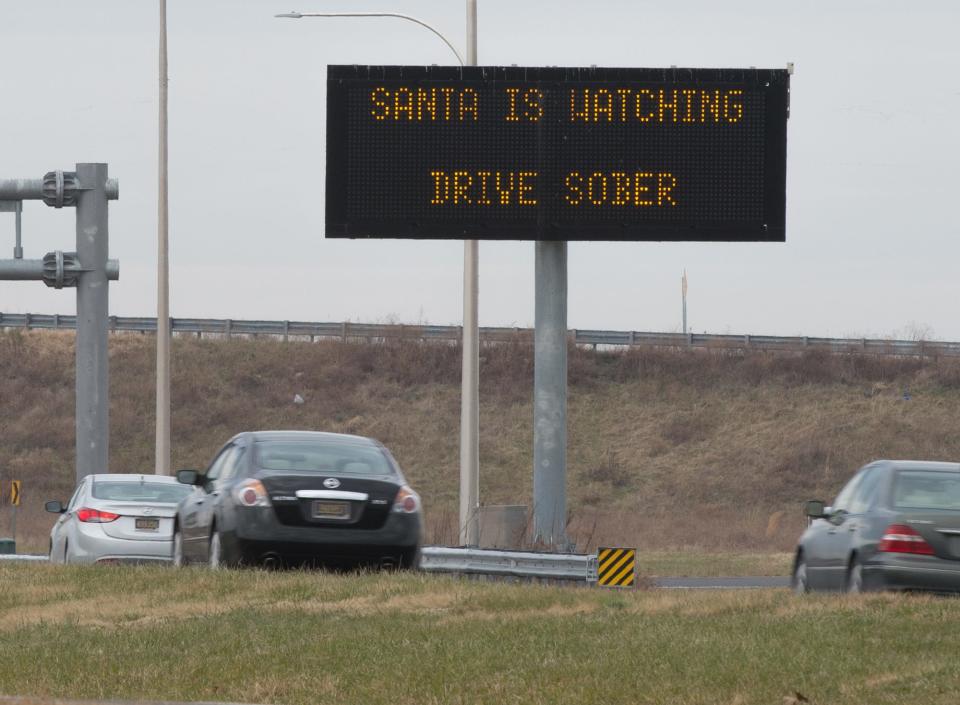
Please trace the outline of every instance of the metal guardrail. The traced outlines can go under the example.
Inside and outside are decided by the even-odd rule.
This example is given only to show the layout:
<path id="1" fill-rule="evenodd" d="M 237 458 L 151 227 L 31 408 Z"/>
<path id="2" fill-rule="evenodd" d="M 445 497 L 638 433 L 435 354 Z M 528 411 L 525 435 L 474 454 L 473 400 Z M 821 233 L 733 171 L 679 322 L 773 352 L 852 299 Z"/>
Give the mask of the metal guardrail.
<path id="1" fill-rule="evenodd" d="M 597 572 L 597 555 L 563 554 L 539 552 L 429 546 L 423 548 L 421 554 L 421 569 L 426 572 L 436 573 L 485 575 L 583 582 L 587 583 L 596 582 Z M 12 554 L 0 556 L 0 561 L 48 562 L 47 555 Z"/>
<path id="2" fill-rule="evenodd" d="M 623 347 L 666 347 L 680 349 L 744 350 L 798 352 L 813 351 L 923 357 L 960 357 L 960 342 L 790 336 L 691 334 L 656 332 L 573 329 L 568 332 L 571 342 L 580 345 Z M 185 318 L 171 318 L 171 329 L 174 334 L 223 337 L 240 336 L 272 336 L 286 340 L 291 337 L 384 341 L 397 339 L 458 342 L 462 336 L 461 327 L 453 326 L 250 320 Z M 64 315 L 0 313 L 0 329 L 30 329 L 74 330 L 77 316 Z M 484 327 L 479 330 L 482 343 L 512 342 L 533 342 L 533 330 L 528 328 Z M 156 318 L 110 316 L 109 324 L 110 331 L 156 333 Z"/>
<path id="3" fill-rule="evenodd" d="M 423 547 L 421 554 L 421 570 L 434 573 L 475 574 L 498 576 L 586 582 L 595 582 L 597 574 L 597 555 L 570 554 L 467 548 L 439 547 Z"/>

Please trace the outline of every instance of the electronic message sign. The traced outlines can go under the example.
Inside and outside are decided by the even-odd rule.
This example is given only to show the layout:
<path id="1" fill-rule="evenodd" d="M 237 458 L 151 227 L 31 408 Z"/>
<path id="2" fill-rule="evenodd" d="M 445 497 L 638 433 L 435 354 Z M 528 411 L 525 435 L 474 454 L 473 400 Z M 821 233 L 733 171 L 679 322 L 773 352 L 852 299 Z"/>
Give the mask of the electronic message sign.
<path id="1" fill-rule="evenodd" d="M 785 237 L 786 130 L 789 106 L 788 70 L 750 69 L 707 69 L 328 66 L 326 236 L 356 238 L 731 241 L 783 241 Z"/>

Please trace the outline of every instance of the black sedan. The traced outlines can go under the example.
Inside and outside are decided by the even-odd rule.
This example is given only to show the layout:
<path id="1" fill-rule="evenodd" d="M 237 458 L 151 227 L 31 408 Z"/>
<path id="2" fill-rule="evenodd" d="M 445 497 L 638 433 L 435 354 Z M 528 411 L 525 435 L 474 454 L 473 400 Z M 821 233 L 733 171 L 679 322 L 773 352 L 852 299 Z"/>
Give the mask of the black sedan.
<path id="1" fill-rule="evenodd" d="M 176 474 L 179 481 L 195 489 L 178 507 L 173 536 L 173 562 L 177 566 L 200 561 L 211 566 L 309 564 L 349 565 L 366 564 L 413 568 L 418 562 L 422 533 L 421 498 L 408 485 L 397 462 L 382 444 L 367 438 L 339 434 L 297 431 L 244 432 L 231 439 L 217 454 L 205 473 L 183 469 Z"/>
<path id="2" fill-rule="evenodd" d="M 871 463 L 860 469 L 841 491 L 829 508 L 817 499 L 806 503 L 806 513 L 813 520 L 800 539 L 794 562 L 792 583 L 797 594 L 815 590 L 832 590 L 854 592 L 885 589 L 960 592 L 960 463 L 882 460 Z"/>

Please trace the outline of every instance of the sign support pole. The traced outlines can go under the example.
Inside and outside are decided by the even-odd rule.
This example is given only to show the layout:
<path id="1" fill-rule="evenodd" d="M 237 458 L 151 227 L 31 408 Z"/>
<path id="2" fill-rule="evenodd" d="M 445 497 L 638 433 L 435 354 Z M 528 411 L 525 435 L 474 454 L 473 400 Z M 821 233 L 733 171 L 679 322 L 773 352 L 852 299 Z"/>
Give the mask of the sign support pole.
<path id="1" fill-rule="evenodd" d="M 477 546 L 479 542 L 479 375 L 478 270 L 479 249 L 477 240 L 464 240 L 464 310 L 462 352 L 461 411 L 459 543 L 464 546 Z M 467 0 L 467 42 L 466 65 L 474 67 L 477 63 L 477 0 Z"/>
<path id="2" fill-rule="evenodd" d="M 76 207 L 76 244 L 78 257 L 85 270 L 80 273 L 77 284 L 76 363 L 76 481 L 92 473 L 108 473 L 109 404 L 108 391 L 108 279 L 107 275 L 108 235 L 107 165 L 102 163 L 81 163 L 76 166 L 79 185 Z"/>
<path id="3" fill-rule="evenodd" d="M 535 336 L 533 522 L 534 541 L 550 548 L 566 548 L 566 458 L 567 352 L 567 241 L 536 241 L 535 248 Z"/>
<path id="4" fill-rule="evenodd" d="M 78 163 L 75 172 L 54 171 L 46 173 L 42 179 L 0 179 L 0 201 L 42 200 L 53 208 L 76 207 L 76 252 L 50 252 L 41 260 L 19 259 L 0 261 L 0 279 L 24 280 L 37 279 L 54 288 L 77 287 L 76 343 L 76 478 L 78 482 L 91 473 L 108 473 L 109 397 L 108 390 L 108 281 L 119 278 L 119 263 L 108 259 L 108 201 L 119 198 L 119 186 L 116 180 L 108 179 L 108 168 L 106 163 Z"/>

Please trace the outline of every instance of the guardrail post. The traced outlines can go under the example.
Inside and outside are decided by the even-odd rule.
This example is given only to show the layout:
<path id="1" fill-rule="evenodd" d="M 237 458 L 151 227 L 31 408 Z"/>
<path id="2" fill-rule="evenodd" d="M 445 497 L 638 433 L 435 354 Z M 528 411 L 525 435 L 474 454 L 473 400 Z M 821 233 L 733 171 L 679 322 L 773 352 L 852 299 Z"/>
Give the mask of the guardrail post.
<path id="1" fill-rule="evenodd" d="M 284 342 L 288 342 L 289 326 L 289 321 L 285 320 L 283 322 L 283 331 L 282 338 Z"/>
<path id="2" fill-rule="evenodd" d="M 24 329 L 26 330 L 30 330 L 31 328 L 31 313 L 26 313 L 24 319 Z"/>
<path id="3" fill-rule="evenodd" d="M 344 344 L 347 342 L 348 332 L 348 324 L 345 320 L 341 325 L 341 340 Z"/>
<path id="4" fill-rule="evenodd" d="M 226 319 L 225 324 L 225 335 L 228 340 L 232 337 L 232 319 Z"/>

